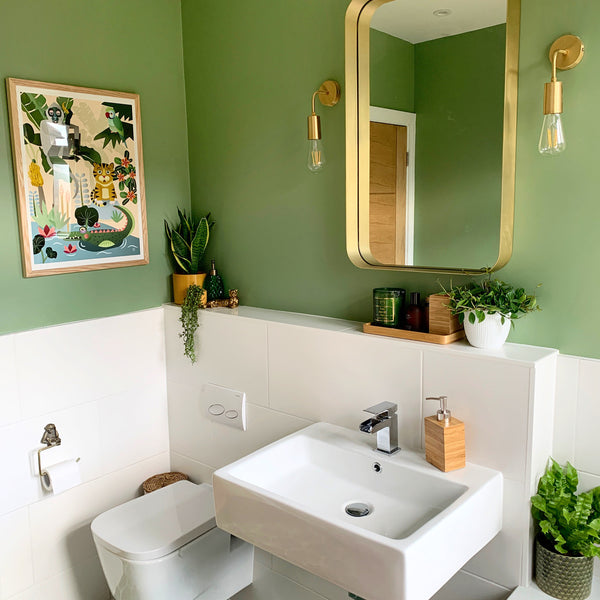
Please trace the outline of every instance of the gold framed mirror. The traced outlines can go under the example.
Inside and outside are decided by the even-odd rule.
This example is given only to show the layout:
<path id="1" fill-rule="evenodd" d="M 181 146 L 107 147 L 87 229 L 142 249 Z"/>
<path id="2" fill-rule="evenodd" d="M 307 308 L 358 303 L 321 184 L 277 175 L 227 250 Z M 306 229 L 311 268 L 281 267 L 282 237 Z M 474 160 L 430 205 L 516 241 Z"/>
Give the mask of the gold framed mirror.
<path id="1" fill-rule="evenodd" d="M 448 0 L 441 6 L 431 0 L 351 0 L 346 15 L 346 205 L 347 255 L 360 268 L 429 272 L 474 274 L 503 267 L 512 254 L 513 234 L 520 0 L 498 0 L 483 3 L 479 0 Z"/>

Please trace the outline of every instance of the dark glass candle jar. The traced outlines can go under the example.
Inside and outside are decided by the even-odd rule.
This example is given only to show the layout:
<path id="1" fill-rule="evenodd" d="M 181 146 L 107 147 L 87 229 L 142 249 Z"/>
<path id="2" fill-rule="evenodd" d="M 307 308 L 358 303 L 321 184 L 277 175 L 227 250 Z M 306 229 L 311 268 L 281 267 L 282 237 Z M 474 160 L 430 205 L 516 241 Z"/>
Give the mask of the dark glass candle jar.
<path id="1" fill-rule="evenodd" d="M 404 302 L 406 294 L 406 290 L 399 288 L 377 288 L 373 290 L 373 324 L 378 326 L 391 327 L 397 327 L 402 323 L 404 306 Z"/>

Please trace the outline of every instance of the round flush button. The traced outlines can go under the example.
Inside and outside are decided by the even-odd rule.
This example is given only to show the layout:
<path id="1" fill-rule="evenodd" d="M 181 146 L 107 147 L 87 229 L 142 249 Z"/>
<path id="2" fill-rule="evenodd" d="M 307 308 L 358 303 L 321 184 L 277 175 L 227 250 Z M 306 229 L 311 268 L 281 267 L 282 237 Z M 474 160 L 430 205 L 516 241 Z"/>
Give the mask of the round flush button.
<path id="1" fill-rule="evenodd" d="M 225 410 L 224 406 L 218 403 L 216 403 L 209 406 L 208 410 L 211 415 L 217 416 L 222 415 L 225 411 Z"/>
<path id="2" fill-rule="evenodd" d="M 225 417 L 229 419 L 234 419 L 238 417 L 238 411 L 234 410 L 229 410 L 225 413 Z"/>

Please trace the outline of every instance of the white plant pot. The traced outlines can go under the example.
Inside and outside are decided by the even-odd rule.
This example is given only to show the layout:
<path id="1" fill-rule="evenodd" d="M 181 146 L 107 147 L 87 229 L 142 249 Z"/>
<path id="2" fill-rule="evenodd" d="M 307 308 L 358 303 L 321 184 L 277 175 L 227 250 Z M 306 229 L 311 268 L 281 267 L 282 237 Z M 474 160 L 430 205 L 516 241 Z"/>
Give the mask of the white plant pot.
<path id="1" fill-rule="evenodd" d="M 490 314 L 485 311 L 486 316 L 482 322 L 478 322 L 477 317 L 474 324 L 469 321 L 469 315 L 475 311 L 469 311 L 465 313 L 464 324 L 465 333 L 468 341 L 472 346 L 485 349 L 496 349 L 501 347 L 505 342 L 508 336 L 510 330 L 511 322 L 510 318 L 505 317 L 503 325 L 502 323 L 502 316 L 498 313 Z"/>

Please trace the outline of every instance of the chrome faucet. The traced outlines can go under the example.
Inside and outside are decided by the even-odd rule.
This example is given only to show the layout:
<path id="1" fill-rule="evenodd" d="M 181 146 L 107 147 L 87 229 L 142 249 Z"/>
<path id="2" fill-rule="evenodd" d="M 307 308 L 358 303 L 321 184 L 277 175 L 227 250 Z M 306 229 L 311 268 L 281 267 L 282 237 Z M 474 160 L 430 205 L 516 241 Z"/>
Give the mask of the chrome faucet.
<path id="1" fill-rule="evenodd" d="M 365 409 L 364 412 L 376 415 L 362 422 L 359 427 L 360 431 L 370 434 L 377 433 L 377 451 L 388 454 L 392 454 L 398 451 L 398 427 L 397 404 L 388 402 L 383 402 Z"/>

